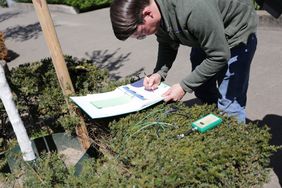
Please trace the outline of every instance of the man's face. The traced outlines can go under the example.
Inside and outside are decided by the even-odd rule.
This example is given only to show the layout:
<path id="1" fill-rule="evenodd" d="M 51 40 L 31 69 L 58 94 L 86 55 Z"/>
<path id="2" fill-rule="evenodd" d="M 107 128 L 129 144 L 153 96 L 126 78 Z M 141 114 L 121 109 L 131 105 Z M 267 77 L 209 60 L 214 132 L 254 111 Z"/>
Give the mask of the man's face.
<path id="1" fill-rule="evenodd" d="M 151 4 L 143 10 L 144 23 L 138 25 L 137 28 L 136 32 L 132 35 L 133 38 L 142 39 L 149 35 L 155 34 L 159 28 L 160 24 L 160 19 L 161 19 L 159 10 L 157 8 L 155 5 L 156 4 Z"/>

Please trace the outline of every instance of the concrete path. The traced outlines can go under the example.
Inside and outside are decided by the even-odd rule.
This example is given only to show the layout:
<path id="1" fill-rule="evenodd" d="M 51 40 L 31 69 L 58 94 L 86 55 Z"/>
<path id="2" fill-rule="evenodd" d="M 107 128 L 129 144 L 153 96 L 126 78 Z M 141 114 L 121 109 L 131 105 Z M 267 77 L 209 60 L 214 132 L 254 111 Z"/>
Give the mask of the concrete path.
<path id="1" fill-rule="evenodd" d="M 154 36 L 150 36 L 145 40 L 140 41 L 131 39 L 125 42 L 119 41 L 114 37 L 110 23 L 109 12 L 109 8 L 75 15 L 53 11 L 51 13 L 60 43 L 64 53 L 75 57 L 93 59 L 101 65 L 109 70 L 113 77 L 117 79 L 132 75 L 145 72 L 150 73 L 154 66 L 156 59 L 157 44 Z M 282 103 L 280 98 L 282 93 L 282 22 L 272 22 L 265 19 L 261 19 L 257 34 L 258 40 L 257 50 L 254 58 L 251 71 L 250 84 L 248 94 L 247 113 L 250 120 L 268 124 L 273 137 L 272 144 L 282 145 Z M 42 33 L 38 20 L 34 11 L 14 8 L 0 8 L 0 30 L 6 33 L 6 46 L 14 53 L 14 59 L 8 63 L 10 68 L 29 62 L 37 61 L 43 58 L 50 56 L 45 42 Z M 188 59 L 190 49 L 186 47 L 181 47 L 174 65 L 168 77 L 166 82 L 170 84 L 176 83 L 190 71 L 190 65 Z M 274 171 L 270 182 L 263 187 L 279 188 L 282 183 L 282 152 L 278 152 L 272 157 L 271 164 Z M 192 103 L 195 98 L 193 94 L 189 94 L 183 99 L 188 103 Z"/>

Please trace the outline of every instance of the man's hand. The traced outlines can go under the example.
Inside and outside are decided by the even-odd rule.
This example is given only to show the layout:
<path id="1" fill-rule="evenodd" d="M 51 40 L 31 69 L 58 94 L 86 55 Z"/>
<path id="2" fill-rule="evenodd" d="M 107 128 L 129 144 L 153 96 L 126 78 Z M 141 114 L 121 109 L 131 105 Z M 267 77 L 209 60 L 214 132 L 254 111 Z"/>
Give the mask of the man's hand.
<path id="1" fill-rule="evenodd" d="M 172 101 L 180 101 L 183 97 L 185 94 L 185 92 L 180 85 L 181 84 L 174 84 L 170 89 L 163 94 L 164 100 L 165 102 Z"/>
<path id="2" fill-rule="evenodd" d="M 143 84 L 145 88 L 145 89 L 149 90 L 153 90 L 157 89 L 157 88 L 161 81 L 161 76 L 157 73 L 155 73 L 150 76 L 145 76 Z"/>

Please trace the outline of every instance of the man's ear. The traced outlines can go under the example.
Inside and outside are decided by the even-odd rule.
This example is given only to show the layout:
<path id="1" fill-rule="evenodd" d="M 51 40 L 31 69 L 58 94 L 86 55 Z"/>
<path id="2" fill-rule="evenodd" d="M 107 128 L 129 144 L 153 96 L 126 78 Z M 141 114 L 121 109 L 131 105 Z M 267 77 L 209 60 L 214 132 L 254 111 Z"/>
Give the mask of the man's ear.
<path id="1" fill-rule="evenodd" d="M 154 17 L 154 15 L 152 9 L 151 10 L 150 6 L 146 6 L 142 12 L 144 19 L 147 15 L 148 16 L 152 18 Z"/>

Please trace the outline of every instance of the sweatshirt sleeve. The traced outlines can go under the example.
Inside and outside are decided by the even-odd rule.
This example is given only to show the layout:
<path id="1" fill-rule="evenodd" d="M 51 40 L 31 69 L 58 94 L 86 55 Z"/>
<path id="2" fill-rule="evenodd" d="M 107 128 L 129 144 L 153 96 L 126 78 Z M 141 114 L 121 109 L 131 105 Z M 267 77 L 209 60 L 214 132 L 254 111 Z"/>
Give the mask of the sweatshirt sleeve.
<path id="1" fill-rule="evenodd" d="M 198 87 L 221 70 L 227 63 L 227 62 L 230 57 L 230 50 L 227 41 L 225 37 L 223 22 L 218 9 L 208 1 L 204 1 L 198 0 L 194 5 L 186 21 L 188 30 L 191 32 L 198 42 L 203 51 L 206 53 L 206 59 L 181 81 L 180 84 L 183 89 L 188 92 L 192 92 L 194 88 Z M 184 3 L 183 7 L 192 5 Z"/>
<path id="2" fill-rule="evenodd" d="M 170 69 L 176 57 L 178 50 L 178 46 L 177 48 L 173 48 L 172 46 L 167 43 L 165 43 L 159 42 L 158 49 L 158 56 L 156 66 L 154 70 L 154 73 L 159 73 L 164 81 L 166 77 L 168 72 Z"/>
<path id="3" fill-rule="evenodd" d="M 173 63 L 176 58 L 179 46 L 179 43 L 178 43 L 174 41 L 169 37 L 167 33 L 166 34 L 163 30 L 159 30 L 157 34 L 156 33 L 158 44 L 158 52 L 157 61 L 156 65 L 154 69 L 154 73 L 157 73 L 161 75 L 163 81 L 166 77 L 168 72 L 172 66 Z"/>

